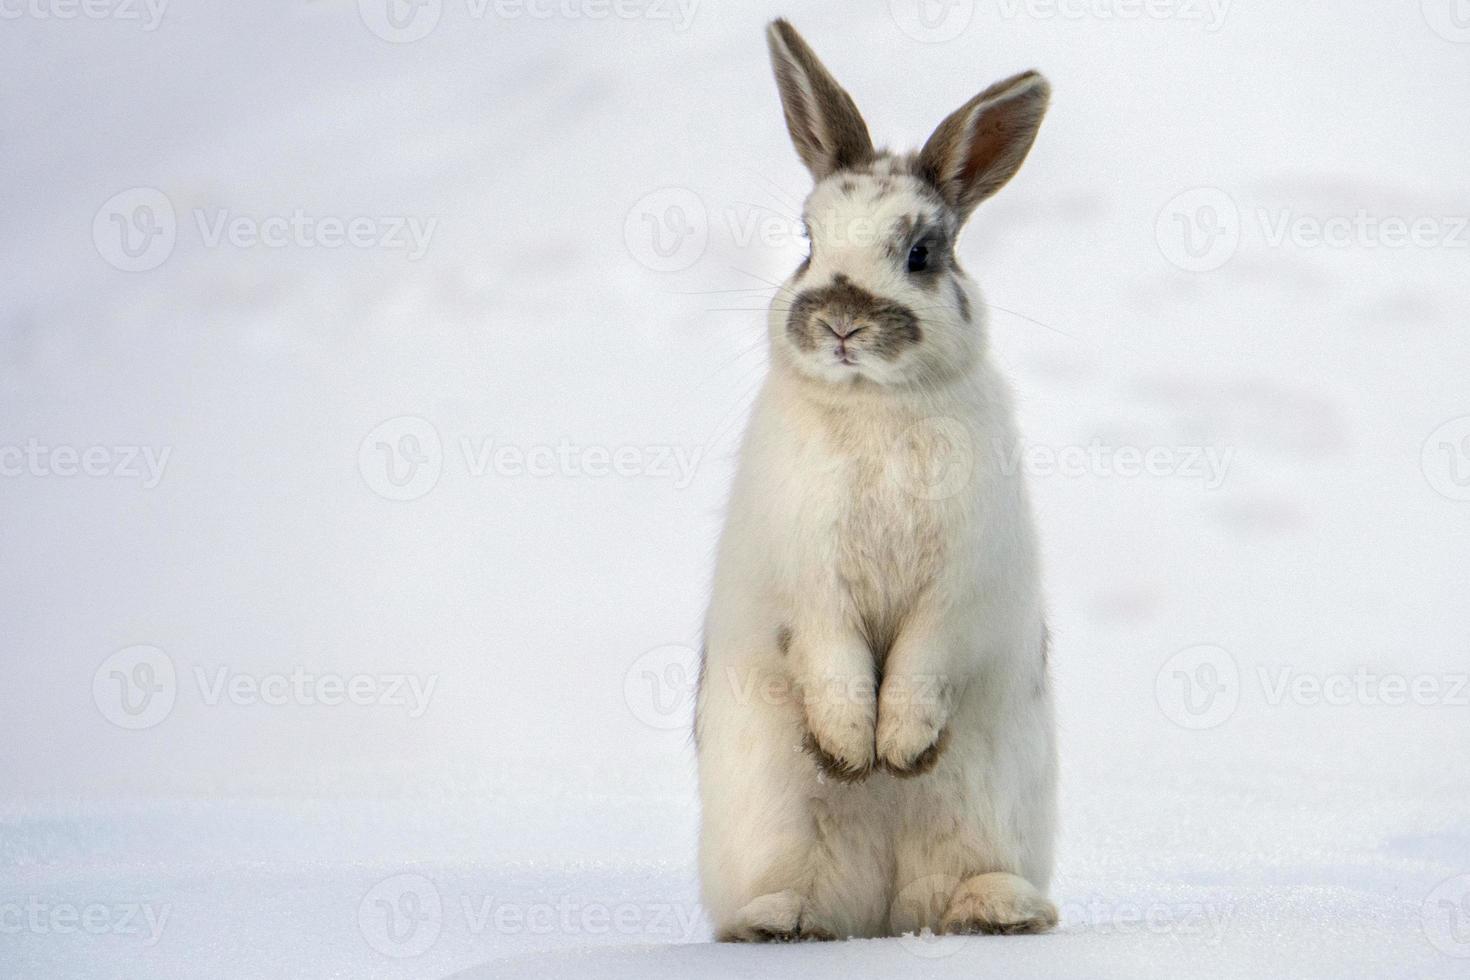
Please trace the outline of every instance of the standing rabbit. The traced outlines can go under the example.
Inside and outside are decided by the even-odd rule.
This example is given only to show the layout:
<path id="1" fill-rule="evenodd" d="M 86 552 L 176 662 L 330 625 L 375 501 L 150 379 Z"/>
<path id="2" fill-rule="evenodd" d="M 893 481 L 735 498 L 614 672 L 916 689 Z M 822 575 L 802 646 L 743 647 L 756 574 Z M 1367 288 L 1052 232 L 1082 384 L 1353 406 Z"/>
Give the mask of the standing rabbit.
<path id="1" fill-rule="evenodd" d="M 973 209 L 1010 180 L 1028 154 L 1049 101 L 1048 82 L 1032 71 L 990 86 L 943 121 L 917 155 L 876 151 L 855 104 L 789 23 L 777 19 L 767 34 L 789 134 L 816 183 L 803 209 L 812 251 L 777 294 L 769 316 L 770 369 L 746 432 L 715 573 L 695 725 L 702 810 L 700 860 L 703 900 L 722 940 L 779 940 L 894 935 L 912 931 L 1012 933 L 1045 931 L 1058 917 L 1046 894 L 1053 864 L 1056 771 L 1053 710 L 1035 535 L 1026 488 L 1012 465 L 1017 438 L 1008 389 L 986 358 L 985 304 L 954 256 L 959 230 Z"/>

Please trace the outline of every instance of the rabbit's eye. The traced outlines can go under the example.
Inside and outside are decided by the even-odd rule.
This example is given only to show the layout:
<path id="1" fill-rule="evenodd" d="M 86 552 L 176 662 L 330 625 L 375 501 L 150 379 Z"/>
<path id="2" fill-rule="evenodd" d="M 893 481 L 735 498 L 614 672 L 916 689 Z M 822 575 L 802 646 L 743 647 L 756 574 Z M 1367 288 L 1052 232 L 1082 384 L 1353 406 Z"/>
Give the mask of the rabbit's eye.
<path id="1" fill-rule="evenodd" d="M 923 271 L 928 267 L 929 249 L 927 245 L 921 243 L 913 245 L 908 255 L 907 266 L 909 272 L 918 272 Z"/>

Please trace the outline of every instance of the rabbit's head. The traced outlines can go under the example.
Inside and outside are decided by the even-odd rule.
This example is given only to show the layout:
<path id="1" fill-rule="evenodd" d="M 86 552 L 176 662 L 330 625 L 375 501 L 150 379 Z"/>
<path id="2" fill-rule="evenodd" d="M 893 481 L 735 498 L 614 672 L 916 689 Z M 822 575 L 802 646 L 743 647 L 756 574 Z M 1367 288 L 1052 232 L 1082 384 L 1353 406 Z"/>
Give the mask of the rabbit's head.
<path id="1" fill-rule="evenodd" d="M 799 155 L 816 180 L 802 214 L 811 252 L 776 296 L 769 319 L 774 356 L 808 378 L 827 383 L 931 386 L 966 372 L 984 350 L 982 311 L 969 281 L 955 260 L 956 237 L 972 210 L 1011 179 L 1028 154 L 1048 104 L 1049 87 L 1043 76 L 1031 71 L 990 86 L 944 120 L 919 152 L 901 156 L 875 150 L 857 107 L 790 24 L 778 19 L 767 29 L 771 55 L 788 129 Z"/>

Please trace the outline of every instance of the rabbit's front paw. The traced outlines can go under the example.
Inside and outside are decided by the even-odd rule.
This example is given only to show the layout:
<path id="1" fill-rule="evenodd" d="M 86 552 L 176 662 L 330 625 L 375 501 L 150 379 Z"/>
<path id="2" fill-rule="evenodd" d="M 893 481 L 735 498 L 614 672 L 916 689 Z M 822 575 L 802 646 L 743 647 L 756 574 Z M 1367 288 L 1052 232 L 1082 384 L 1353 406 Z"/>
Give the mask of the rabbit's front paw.
<path id="1" fill-rule="evenodd" d="M 931 691 L 930 686 L 891 677 L 884 682 L 880 698 L 876 734 L 877 763 L 896 776 L 909 777 L 928 772 L 936 764 L 948 741 L 947 721 L 948 717 L 943 698 L 936 689 Z"/>
<path id="2" fill-rule="evenodd" d="M 807 730 L 803 742 L 803 748 L 815 761 L 819 769 L 828 777 L 841 782 L 857 782 L 866 778 L 874 764 L 874 729 L 876 713 L 876 700 L 871 684 L 854 683 L 837 692 L 836 685 L 826 685 L 823 691 L 808 691 L 805 706 Z"/>

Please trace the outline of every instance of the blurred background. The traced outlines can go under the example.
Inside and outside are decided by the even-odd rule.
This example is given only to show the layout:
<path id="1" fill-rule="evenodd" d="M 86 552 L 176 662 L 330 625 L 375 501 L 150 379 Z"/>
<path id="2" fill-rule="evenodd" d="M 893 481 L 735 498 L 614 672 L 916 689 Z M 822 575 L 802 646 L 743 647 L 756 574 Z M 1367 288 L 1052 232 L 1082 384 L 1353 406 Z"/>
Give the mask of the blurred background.
<path id="1" fill-rule="evenodd" d="M 1337 3 L 1320 0 L 902 0 L 782 5 L 682 0 L 0 0 L 0 642 L 0 975 L 22 977 L 685 976 L 788 968 L 806 975 L 1141 975 L 1464 975 L 1470 956 L 1470 632 L 1466 590 L 1470 527 L 1470 101 L 1470 8 L 1461 0 Z M 743 419 L 764 372 L 764 304 L 803 254 L 796 219 L 809 185 L 780 116 L 761 29 L 788 15 L 856 99 L 880 144 L 917 147 L 942 117 L 992 81 L 1033 66 L 1052 78 L 1054 105 L 1022 174 L 972 219 L 959 256 L 987 293 L 992 354 L 1015 384 L 1046 559 L 1063 744 L 1062 930 L 1046 940 L 917 939 L 760 951 L 705 947 L 692 866 L 697 814 L 687 722 L 710 563 Z"/>

